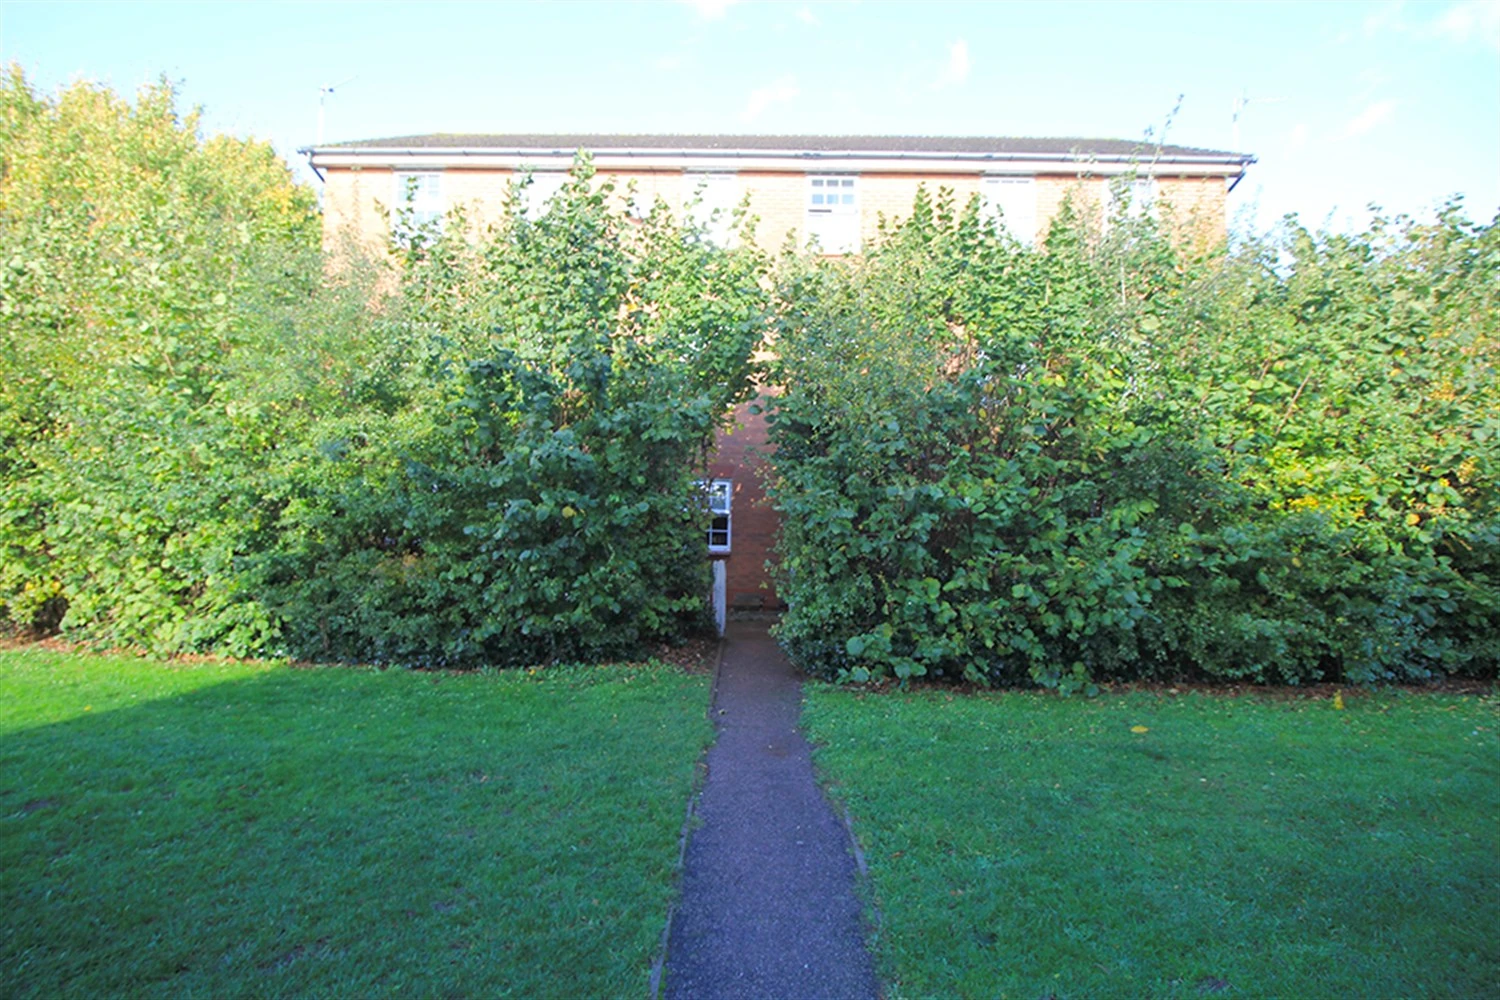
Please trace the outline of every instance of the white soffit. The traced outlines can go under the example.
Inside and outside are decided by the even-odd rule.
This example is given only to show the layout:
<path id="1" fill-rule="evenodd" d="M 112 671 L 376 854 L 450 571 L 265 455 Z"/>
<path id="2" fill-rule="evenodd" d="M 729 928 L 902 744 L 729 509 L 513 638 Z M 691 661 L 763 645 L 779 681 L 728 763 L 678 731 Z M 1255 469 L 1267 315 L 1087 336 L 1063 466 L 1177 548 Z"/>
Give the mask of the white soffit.
<path id="1" fill-rule="evenodd" d="M 827 153 L 803 151 L 727 153 L 723 151 L 690 151 L 681 152 L 601 150 L 592 155 L 596 169 L 609 172 L 663 170 L 864 173 L 1114 176 L 1130 173 L 1163 176 L 1239 176 L 1245 165 L 1236 159 L 1202 157 L 1163 157 L 1152 162 L 1118 157 L 1031 157 L 1013 154 L 869 153 Z M 326 148 L 310 150 L 312 166 L 321 169 L 363 167 L 406 170 L 458 169 L 549 170 L 567 169 L 575 159 L 573 151 L 399 148 Z"/>

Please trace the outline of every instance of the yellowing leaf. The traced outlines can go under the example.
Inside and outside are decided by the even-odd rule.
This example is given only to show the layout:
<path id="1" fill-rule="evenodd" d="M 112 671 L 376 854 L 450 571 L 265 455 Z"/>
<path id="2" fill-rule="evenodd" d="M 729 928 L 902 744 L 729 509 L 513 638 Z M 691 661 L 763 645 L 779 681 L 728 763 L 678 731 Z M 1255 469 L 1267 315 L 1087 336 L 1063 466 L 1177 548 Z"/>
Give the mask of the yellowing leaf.
<path id="1" fill-rule="evenodd" d="M 1149 732 L 1149 728 L 1142 725 L 1136 725 L 1131 727 L 1131 732 L 1139 734 Z"/>

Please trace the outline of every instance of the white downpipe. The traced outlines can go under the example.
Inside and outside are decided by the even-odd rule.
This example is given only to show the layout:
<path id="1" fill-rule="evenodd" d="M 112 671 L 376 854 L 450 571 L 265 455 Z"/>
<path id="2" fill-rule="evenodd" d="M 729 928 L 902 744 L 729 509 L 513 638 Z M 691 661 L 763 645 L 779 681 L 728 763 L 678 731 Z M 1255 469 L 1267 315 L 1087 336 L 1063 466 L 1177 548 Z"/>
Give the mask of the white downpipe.
<path id="1" fill-rule="evenodd" d="M 713 578 L 711 600 L 717 632 L 721 636 L 725 635 L 727 614 L 726 571 L 726 560 L 712 560 Z"/>

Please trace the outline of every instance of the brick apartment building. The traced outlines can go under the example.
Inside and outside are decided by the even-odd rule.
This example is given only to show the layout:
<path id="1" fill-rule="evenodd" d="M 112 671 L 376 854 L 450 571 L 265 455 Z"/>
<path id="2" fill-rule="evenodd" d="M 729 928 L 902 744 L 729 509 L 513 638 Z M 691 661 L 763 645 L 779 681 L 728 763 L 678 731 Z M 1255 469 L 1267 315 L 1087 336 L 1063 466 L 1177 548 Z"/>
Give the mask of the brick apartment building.
<path id="1" fill-rule="evenodd" d="M 1226 196 L 1255 158 L 1231 152 L 1107 139 L 857 136 L 529 135 L 435 134 L 328 144 L 303 150 L 322 180 L 325 239 L 348 235 L 374 246 L 386 243 L 388 210 L 411 196 L 414 213 L 435 218 L 459 204 L 479 226 L 500 217 L 515 178 L 529 172 L 525 211 L 540 212 L 563 181 L 578 149 L 590 151 L 598 177 L 613 179 L 624 212 L 645 212 L 659 197 L 678 213 L 689 207 L 726 239 L 730 210 L 747 198 L 761 245 L 778 249 L 792 234 L 830 254 L 857 253 L 874 235 L 880 218 L 909 214 L 918 186 L 953 189 L 961 204 L 976 193 L 1018 240 L 1034 243 L 1070 193 L 1076 203 L 1102 212 L 1126 179 L 1133 210 L 1161 210 L 1195 240 L 1222 241 L 1226 233 Z M 720 611 L 779 607 L 765 564 L 777 532 L 777 517 L 767 504 L 758 466 L 768 437 L 765 421 L 741 407 L 730 430 L 721 434 L 707 474 L 715 519 L 707 541 L 715 567 L 715 603 Z"/>

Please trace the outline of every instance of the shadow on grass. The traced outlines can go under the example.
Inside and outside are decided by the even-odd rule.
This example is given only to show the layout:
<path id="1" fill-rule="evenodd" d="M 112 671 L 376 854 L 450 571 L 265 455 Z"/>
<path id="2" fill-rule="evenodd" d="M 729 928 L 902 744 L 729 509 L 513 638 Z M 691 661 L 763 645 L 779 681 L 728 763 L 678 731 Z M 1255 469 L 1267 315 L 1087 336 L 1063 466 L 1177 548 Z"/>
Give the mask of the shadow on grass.
<path id="1" fill-rule="evenodd" d="M 673 885 L 677 832 L 706 732 L 704 679 L 657 671 L 624 671 L 605 682 L 277 668 L 162 696 L 150 701 L 0 735 L 0 985 L 6 995 L 338 992 L 593 995 L 641 992 Z M 154 696 L 152 669 L 139 665 L 141 697 Z"/>

